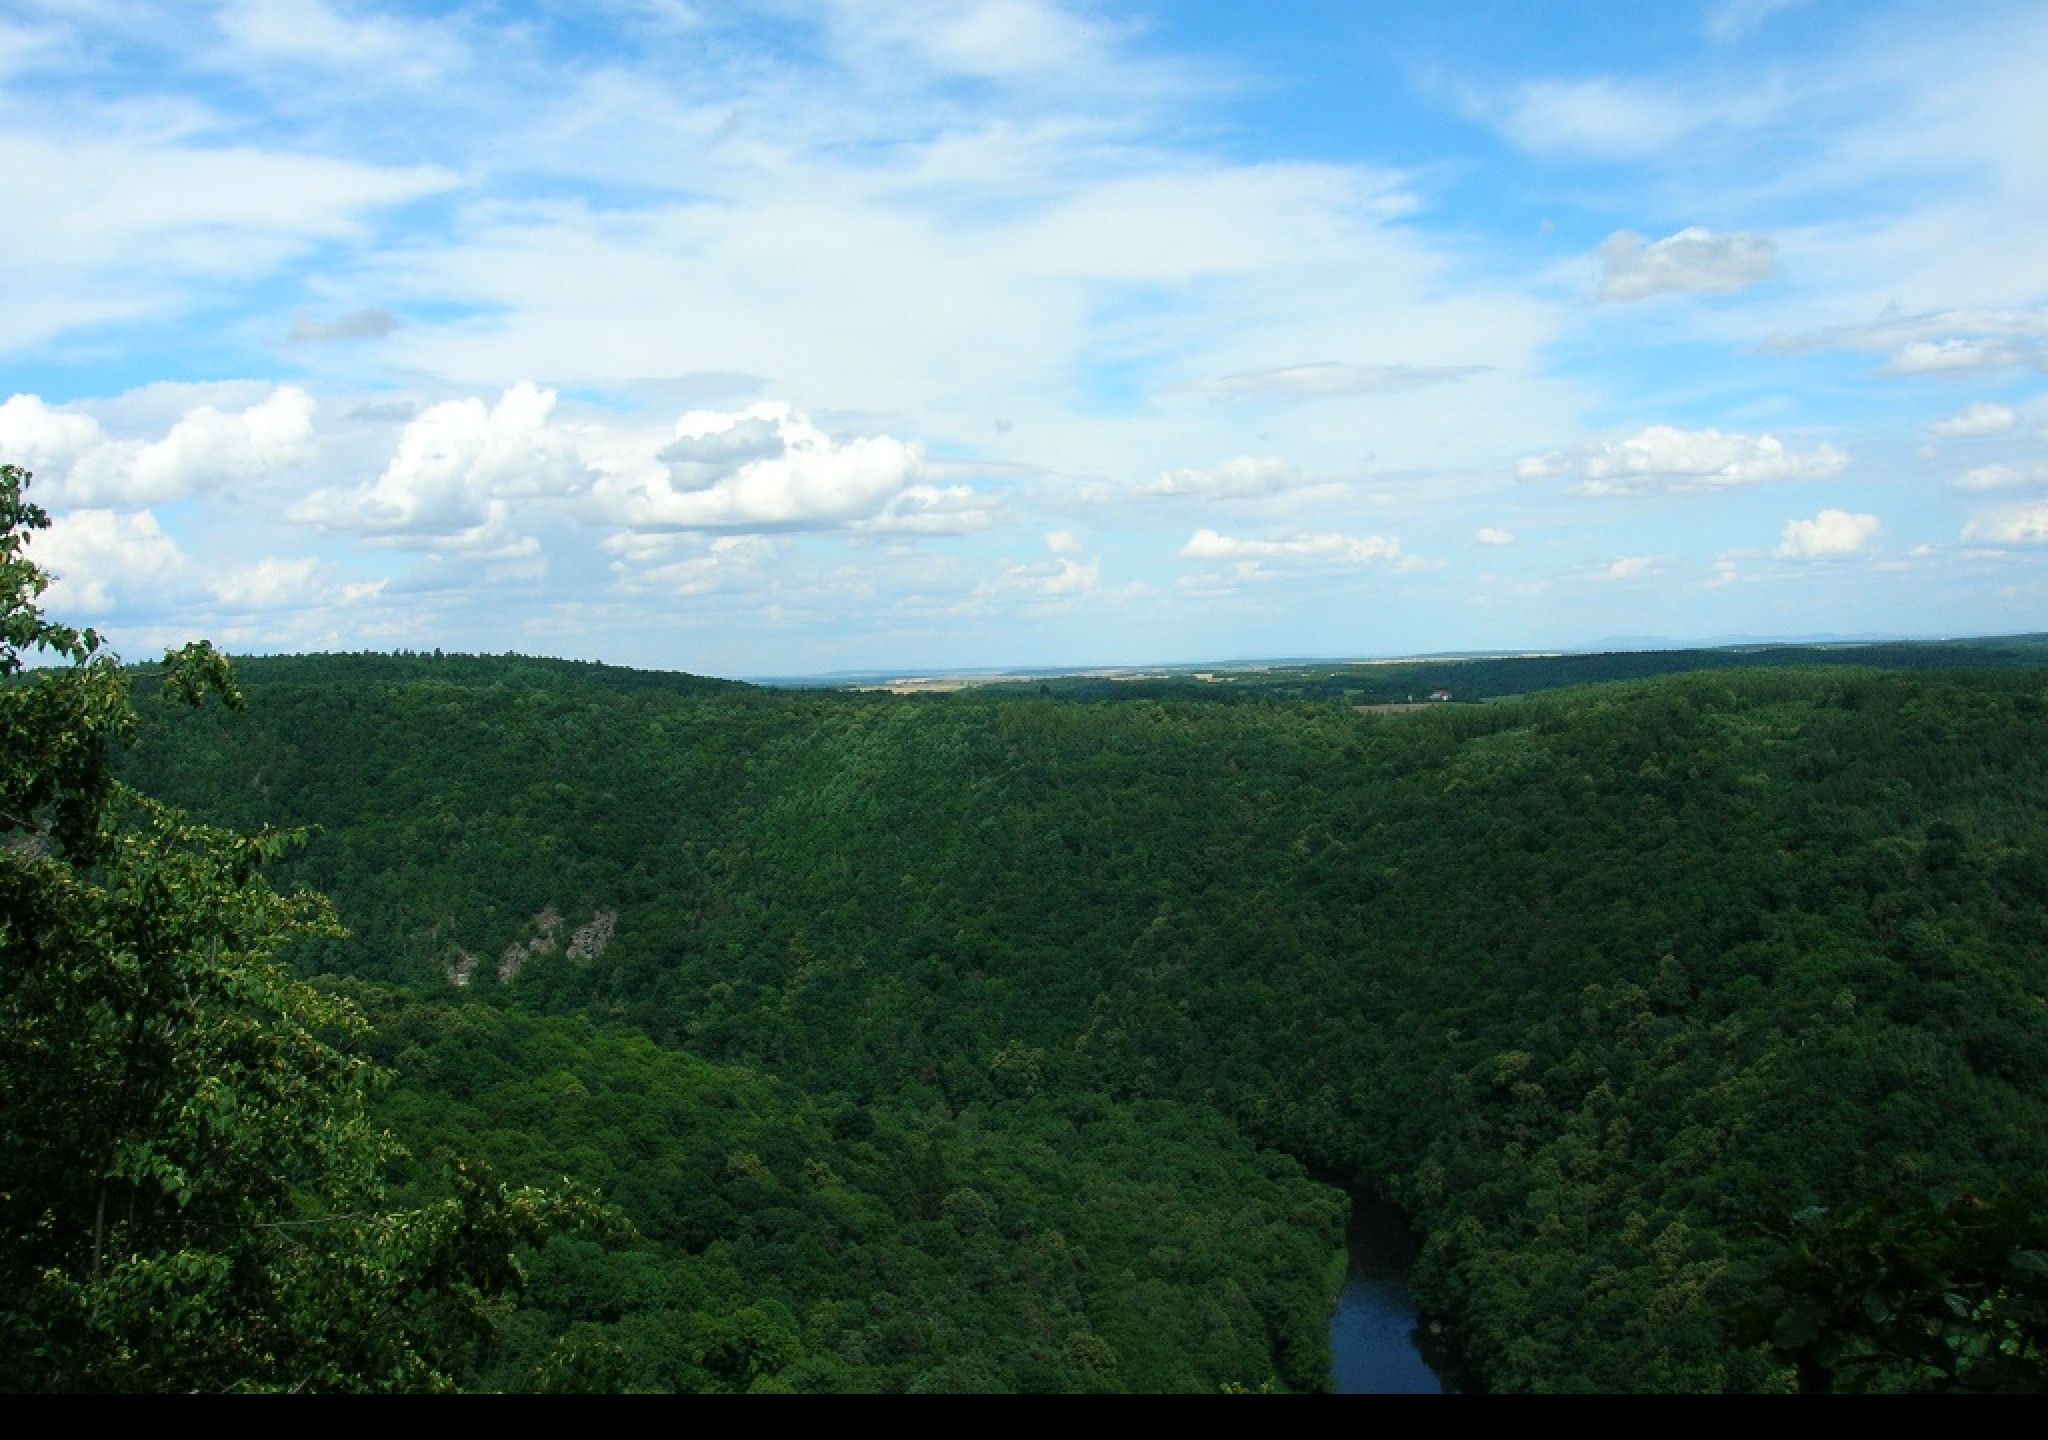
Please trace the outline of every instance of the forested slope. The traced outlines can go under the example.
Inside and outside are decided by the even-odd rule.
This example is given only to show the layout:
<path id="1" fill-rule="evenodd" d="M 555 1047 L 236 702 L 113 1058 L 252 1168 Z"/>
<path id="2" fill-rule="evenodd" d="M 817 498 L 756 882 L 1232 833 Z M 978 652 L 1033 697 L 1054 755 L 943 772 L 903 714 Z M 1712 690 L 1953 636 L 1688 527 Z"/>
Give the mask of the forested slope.
<path id="1" fill-rule="evenodd" d="M 1505 1389 L 1747 1388 L 1784 1382 L 1763 1354 L 1732 1345 L 1716 1315 L 1752 1287 L 1762 1253 L 1744 1221 L 1754 1204 L 1842 1200 L 1907 1181 L 1952 1187 L 2048 1173 L 2048 675 L 1745 670 L 1367 717 L 1346 706 L 780 693 L 538 662 L 308 657 L 244 663 L 248 715 L 165 720 L 133 759 L 139 784 L 217 820 L 322 826 L 291 876 L 332 893 L 353 938 L 303 957 L 307 967 L 412 989 L 384 1004 L 401 1082 L 392 1114 L 423 1145 L 453 1125 L 515 1165 L 581 1170 L 616 1194 L 657 1248 L 636 1301 L 583 1299 L 568 1259 L 505 1344 L 524 1366 L 573 1325 L 647 1386 L 1148 1387 L 1315 1381 L 1332 1209 L 1290 1164 L 1277 1171 L 1238 1135 L 1406 1205 L 1429 1236 L 1418 1284 L 1487 1385 Z M 792 1338 L 776 1363 L 732 1361 L 717 1326 L 746 1322 Z M 635 1140 L 571 1144 L 584 1097 L 605 1096 Z M 751 1095 L 754 1131 L 665 1094 Z M 1066 1280 L 1049 1277 L 1043 1249 L 1092 1225 Z M 490 1055 L 522 1058 L 490 1085 L 470 1073 Z M 904 1180 L 917 1163 L 945 1166 L 944 1189 Z M 908 1295 L 921 1324 L 889 1327 Z"/>

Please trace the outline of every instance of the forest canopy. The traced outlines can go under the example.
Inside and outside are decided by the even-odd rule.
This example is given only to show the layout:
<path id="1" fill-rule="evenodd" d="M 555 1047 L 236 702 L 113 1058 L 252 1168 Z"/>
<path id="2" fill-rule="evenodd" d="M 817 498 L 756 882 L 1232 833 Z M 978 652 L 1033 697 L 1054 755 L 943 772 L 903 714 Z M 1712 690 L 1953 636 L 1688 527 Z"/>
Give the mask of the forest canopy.
<path id="1" fill-rule="evenodd" d="M 602 1182 L 647 1234 L 665 1287 L 602 1290 L 566 1258 L 520 1324 L 530 1350 L 572 1335 L 619 1346 L 649 1388 L 735 1388 L 741 1379 L 703 1360 L 741 1309 L 767 1305 L 802 1346 L 741 1388 L 1315 1387 L 1333 1234 L 1303 1170 L 1403 1205 L 1426 1237 L 1415 1284 L 1483 1385 L 1500 1389 L 1790 1389 L 1795 1357 L 1739 1335 L 1726 1316 L 1768 1290 L 1783 1247 L 1756 1219 L 1918 1189 L 1945 1198 L 2047 1173 L 2048 981 L 2048 676 L 2042 671 L 1743 668 L 1386 715 L 1288 698 L 1068 700 L 1031 691 L 912 696 L 777 691 L 507 658 L 302 656 L 243 664 L 249 715 L 153 710 L 132 774 L 220 823 L 323 827 L 279 872 L 332 895 L 351 937 L 298 945 L 299 970 L 407 992 L 424 1039 L 389 1051 L 413 1127 L 454 1116 L 519 1175 L 555 1166 Z M 539 1091 L 488 1098 L 433 1036 L 494 1016 L 588 1026 L 532 1086 L 635 1113 L 601 1055 L 631 1042 L 781 1085 L 788 1141 L 706 1148 L 674 1110 L 669 1143 L 574 1146 Z M 923 1230 L 957 1190 L 993 1260 L 964 1271 L 959 1229 Z M 1262 1154 L 1299 1177 L 1237 1226 L 1198 1218 L 1251 1204 Z M 1141 1201 L 1111 1184 L 1095 1143 L 1173 1184 Z M 872 1195 L 889 1222 L 849 1233 L 839 1184 Z M 1902 1361 L 1856 1382 L 1907 1389 L 1939 1378 Z M 1032 1266 L 1059 1234 L 1074 1288 Z M 1257 1374 L 1232 1338 L 1267 1331 Z M 1119 1363 L 1075 1369 L 1100 1340 Z M 1197 1328 L 1148 1348 L 1169 1317 Z M 715 1285 L 673 1278 L 728 1265 Z"/>

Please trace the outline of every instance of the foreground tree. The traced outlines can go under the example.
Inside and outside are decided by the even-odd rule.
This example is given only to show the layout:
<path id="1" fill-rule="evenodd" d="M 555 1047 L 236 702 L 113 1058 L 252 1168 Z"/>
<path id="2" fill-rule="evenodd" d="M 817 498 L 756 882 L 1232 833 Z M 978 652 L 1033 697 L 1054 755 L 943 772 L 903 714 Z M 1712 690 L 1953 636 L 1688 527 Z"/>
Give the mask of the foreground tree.
<path id="1" fill-rule="evenodd" d="M 298 838 L 278 831 L 244 835 L 200 825 L 120 784 L 113 763 L 135 727 L 130 678 L 94 633 L 48 622 L 37 603 L 50 582 L 25 549 L 49 517 L 26 499 L 27 472 L 0 465 L 0 1387 L 7 1390 L 376 1389 L 449 1388 L 470 1349 L 486 1337 L 493 1298 L 520 1284 L 514 1251 L 568 1226 L 603 1220 L 593 1203 L 573 1196 L 503 1189 L 478 1169 L 455 1167 L 447 1200 L 418 1210 L 390 1210 L 381 1179 L 396 1147 L 365 1118 L 364 1093 L 374 1074 L 349 1048 L 365 1027 L 352 1005 L 293 980 L 276 956 L 292 939 L 339 933 L 331 907 L 318 895 L 278 893 L 260 871 Z M 167 654 L 160 688 L 173 702 L 241 704 L 225 660 L 203 642 Z"/>
<path id="2" fill-rule="evenodd" d="M 1817 1207 L 1765 1219 L 1763 1227 L 1782 1247 L 1759 1295 L 1730 1312 L 1743 1340 L 1766 1343 L 1795 1369 L 1801 1390 L 1810 1393 L 1880 1391 L 2036 1394 L 2048 1389 L 2048 1183 L 2001 1184 L 1986 1196 L 1964 1193 L 1944 1200 L 1912 1187 L 1829 1210 Z"/>

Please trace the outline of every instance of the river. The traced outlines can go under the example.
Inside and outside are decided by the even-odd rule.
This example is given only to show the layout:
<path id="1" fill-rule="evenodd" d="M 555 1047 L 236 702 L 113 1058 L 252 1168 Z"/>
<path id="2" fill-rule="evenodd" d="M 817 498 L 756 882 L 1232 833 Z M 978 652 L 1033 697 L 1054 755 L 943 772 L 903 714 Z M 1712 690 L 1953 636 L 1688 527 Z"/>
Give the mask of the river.
<path id="1" fill-rule="evenodd" d="M 1355 1196 L 1348 1238 L 1349 1261 L 1346 1279 L 1330 1322 L 1334 1385 L 1338 1394 L 1441 1394 L 1449 1388 L 1418 1346 L 1418 1317 L 1406 1276 L 1418 1250 L 1405 1216 L 1393 1206 Z"/>

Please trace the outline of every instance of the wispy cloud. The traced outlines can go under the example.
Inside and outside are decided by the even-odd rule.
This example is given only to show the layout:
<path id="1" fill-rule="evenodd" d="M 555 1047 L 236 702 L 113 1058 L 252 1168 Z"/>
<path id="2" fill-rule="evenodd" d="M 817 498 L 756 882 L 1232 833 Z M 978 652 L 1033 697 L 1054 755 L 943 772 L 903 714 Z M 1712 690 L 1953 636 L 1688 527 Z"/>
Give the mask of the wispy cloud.
<path id="1" fill-rule="evenodd" d="M 398 330 L 400 323 L 389 311 L 373 308 L 365 308 L 346 313 L 331 321 L 314 321 L 303 312 L 296 313 L 286 337 L 291 343 L 322 344 L 351 340 L 382 338 Z"/>
<path id="2" fill-rule="evenodd" d="M 1807 0 L 1723 0 L 1709 9 L 1706 22 L 1707 33 L 1716 43 L 1729 44 L 1736 43 L 1755 35 L 1773 15 L 1803 5 Z"/>
<path id="3" fill-rule="evenodd" d="M 1763 344 L 1764 353 L 1791 354 L 1838 349 L 1889 355 L 1883 370 L 1898 375 L 1965 375 L 2042 363 L 2042 341 L 2048 338 L 2048 308 L 2005 310 L 1958 310 L 1911 314 L 1888 314 L 1870 322 L 1771 337 Z"/>
<path id="4" fill-rule="evenodd" d="M 1403 554 L 1398 539 L 1379 535 L 1356 536 L 1330 532 L 1270 539 L 1248 539 L 1228 537 L 1207 528 L 1196 532 L 1179 551 L 1183 558 L 1205 561 L 1276 561 L 1320 563 L 1353 566 L 1396 560 Z"/>
<path id="5" fill-rule="evenodd" d="M 1284 398 L 1299 399 L 1403 392 L 1430 386 L 1454 383 L 1485 372 L 1490 367 L 1475 365 L 1450 366 L 1362 365 L 1319 363 L 1240 372 L 1172 388 L 1206 392 L 1236 398 Z"/>

